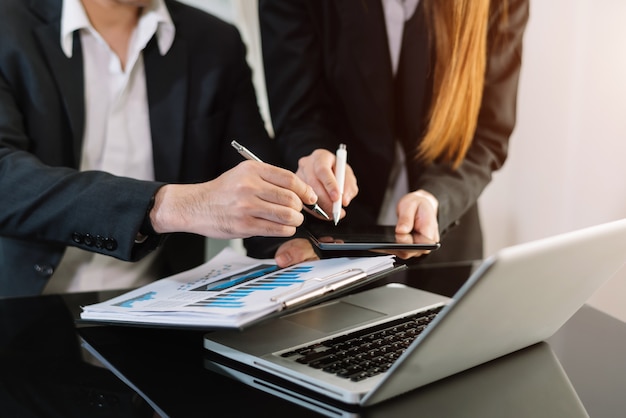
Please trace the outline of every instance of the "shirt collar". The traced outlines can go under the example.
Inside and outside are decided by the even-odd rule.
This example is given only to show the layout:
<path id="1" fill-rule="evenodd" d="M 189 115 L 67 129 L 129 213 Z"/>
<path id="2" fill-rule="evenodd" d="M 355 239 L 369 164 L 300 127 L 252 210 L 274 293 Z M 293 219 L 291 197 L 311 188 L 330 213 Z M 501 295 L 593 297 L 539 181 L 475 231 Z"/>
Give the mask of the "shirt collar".
<path id="1" fill-rule="evenodd" d="M 156 26 L 157 41 L 161 55 L 165 55 L 169 50 L 174 41 L 175 33 L 175 27 L 163 0 L 152 0 L 151 5 L 144 10 L 140 20 L 139 26 Z M 60 41 L 62 50 L 68 58 L 72 58 L 73 38 L 73 33 L 78 30 L 90 28 L 95 31 L 90 22 L 80 0 L 63 0 L 61 23 L 61 37 Z"/>

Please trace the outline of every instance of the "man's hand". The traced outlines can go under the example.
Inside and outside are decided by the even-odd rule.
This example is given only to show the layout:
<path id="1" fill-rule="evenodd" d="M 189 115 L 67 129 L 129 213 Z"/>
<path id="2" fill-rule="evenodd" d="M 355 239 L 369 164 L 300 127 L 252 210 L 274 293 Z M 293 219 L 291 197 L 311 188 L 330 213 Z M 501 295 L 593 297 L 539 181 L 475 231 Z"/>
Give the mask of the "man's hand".
<path id="1" fill-rule="evenodd" d="M 244 238 L 252 236 L 276 236 L 287 237 L 295 234 L 297 226 L 303 223 L 304 217 L 302 213 L 303 203 L 312 204 L 318 199 L 312 188 L 290 171 L 267 164 L 254 161 L 244 161 L 232 169 L 224 173 L 214 180 L 198 184 L 169 184 L 161 187 L 155 196 L 155 204 L 150 214 L 152 225 L 156 233 L 188 232 L 221 239 Z"/>
<path id="2" fill-rule="evenodd" d="M 298 163 L 298 169 L 296 173 L 300 179 L 311 186 L 319 198 L 318 204 L 327 213 L 332 213 L 333 202 L 340 198 L 340 191 L 334 172 L 336 156 L 328 150 L 322 149 L 317 149 L 308 156 L 302 157 Z M 347 164 L 345 176 L 344 191 L 342 199 L 342 206 L 347 207 L 351 201 L 358 193 L 357 181 L 353 171 L 349 164 Z M 346 213 L 342 208 L 341 217 L 342 219 Z"/>
<path id="3" fill-rule="evenodd" d="M 311 242 L 304 238 L 296 238 L 283 243 L 277 250 L 275 256 L 275 260 L 279 267 L 283 268 L 306 261 L 318 260 L 319 258 L 315 252 L 311 243 Z"/>

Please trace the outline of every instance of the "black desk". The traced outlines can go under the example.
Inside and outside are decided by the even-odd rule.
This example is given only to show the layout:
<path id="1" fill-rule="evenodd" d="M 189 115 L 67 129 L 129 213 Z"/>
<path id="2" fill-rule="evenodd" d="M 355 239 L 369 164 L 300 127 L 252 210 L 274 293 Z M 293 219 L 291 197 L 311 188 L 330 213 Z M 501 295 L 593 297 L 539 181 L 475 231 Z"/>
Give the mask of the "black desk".
<path id="1" fill-rule="evenodd" d="M 318 414 L 207 370 L 203 365 L 202 332 L 192 331 L 121 327 L 84 327 L 77 329 L 74 323 L 81 306 L 110 298 L 120 292 L 103 292 L 0 300 L 0 411 L 6 417 L 152 417 L 156 409 L 173 417 L 272 416 L 309 417 Z M 443 410 L 446 416 L 550 417 L 561 416 L 622 417 L 626 406 L 626 324 L 586 305 L 546 344 L 530 348 L 420 389 L 362 412 L 361 416 L 429 416 L 429 411 Z M 379 281 L 398 281 L 450 296 L 469 274 L 472 266 L 459 264 L 434 268 L 416 267 Z M 102 366 L 81 347 L 78 332 L 115 368 L 121 379 Z"/>

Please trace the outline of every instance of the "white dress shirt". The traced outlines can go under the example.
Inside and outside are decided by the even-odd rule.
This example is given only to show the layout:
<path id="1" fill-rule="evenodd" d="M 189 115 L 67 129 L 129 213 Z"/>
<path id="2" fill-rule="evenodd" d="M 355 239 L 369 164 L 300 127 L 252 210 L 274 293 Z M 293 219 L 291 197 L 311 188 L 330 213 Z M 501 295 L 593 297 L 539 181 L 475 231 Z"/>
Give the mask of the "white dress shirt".
<path id="1" fill-rule="evenodd" d="M 404 27 L 405 22 L 412 16 L 416 9 L 419 0 L 382 0 L 390 52 L 391 63 L 394 76 L 397 72 L 402 42 Z M 396 152 L 395 158 L 390 175 L 387 188 L 377 223 L 383 225 L 396 225 L 397 219 L 396 206 L 400 198 L 409 192 L 408 177 L 405 162 L 405 156 L 400 143 L 396 140 L 395 145 Z"/>
<path id="2" fill-rule="evenodd" d="M 151 6 L 145 8 L 131 37 L 125 69 L 118 57 L 91 24 L 80 0 L 64 0 L 61 23 L 61 46 L 66 56 L 71 57 L 74 31 L 79 30 L 82 45 L 85 88 L 85 126 L 80 171 L 99 170 L 122 176 L 145 180 L 154 180 L 153 157 L 144 66 L 142 51 L 156 33 L 160 53 L 164 55 L 173 44 L 175 29 L 163 0 L 153 0 Z M 75 247 L 68 247 L 63 259 L 43 292 L 54 293 L 112 289 L 140 286 L 158 278 L 152 267 L 159 251 L 152 253 L 138 262 L 125 262 L 112 257 L 81 250 Z M 116 222 L 112 219 L 96 222 Z"/>

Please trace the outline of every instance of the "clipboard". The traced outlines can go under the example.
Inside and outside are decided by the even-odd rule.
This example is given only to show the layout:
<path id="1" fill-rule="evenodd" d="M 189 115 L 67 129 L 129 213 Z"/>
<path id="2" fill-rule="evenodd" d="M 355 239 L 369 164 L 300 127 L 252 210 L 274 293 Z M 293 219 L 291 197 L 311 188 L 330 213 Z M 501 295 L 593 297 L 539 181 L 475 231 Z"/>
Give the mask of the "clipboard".
<path id="1" fill-rule="evenodd" d="M 361 272 L 354 272 L 354 274 L 348 274 L 341 282 L 334 285 L 329 288 L 324 292 L 318 290 L 310 294 L 303 297 L 295 295 L 283 300 L 283 308 L 255 321 L 251 321 L 244 326 L 238 328 L 242 330 L 271 318 L 278 317 L 295 312 L 338 298 L 347 294 L 355 292 L 362 288 L 394 273 L 408 269 L 407 264 L 395 264 L 392 268 L 373 274 L 368 275 Z"/>
<path id="2" fill-rule="evenodd" d="M 313 305 L 347 293 L 407 266 L 398 264 L 393 256 L 342 257 L 306 262 L 279 269 L 272 260 L 260 260 L 238 255 L 222 258 L 218 255 L 215 259 L 193 269 L 154 282 L 122 294 L 106 301 L 84 307 L 78 323 L 197 329 L 208 330 L 230 328 L 242 329 L 263 320 Z"/>

